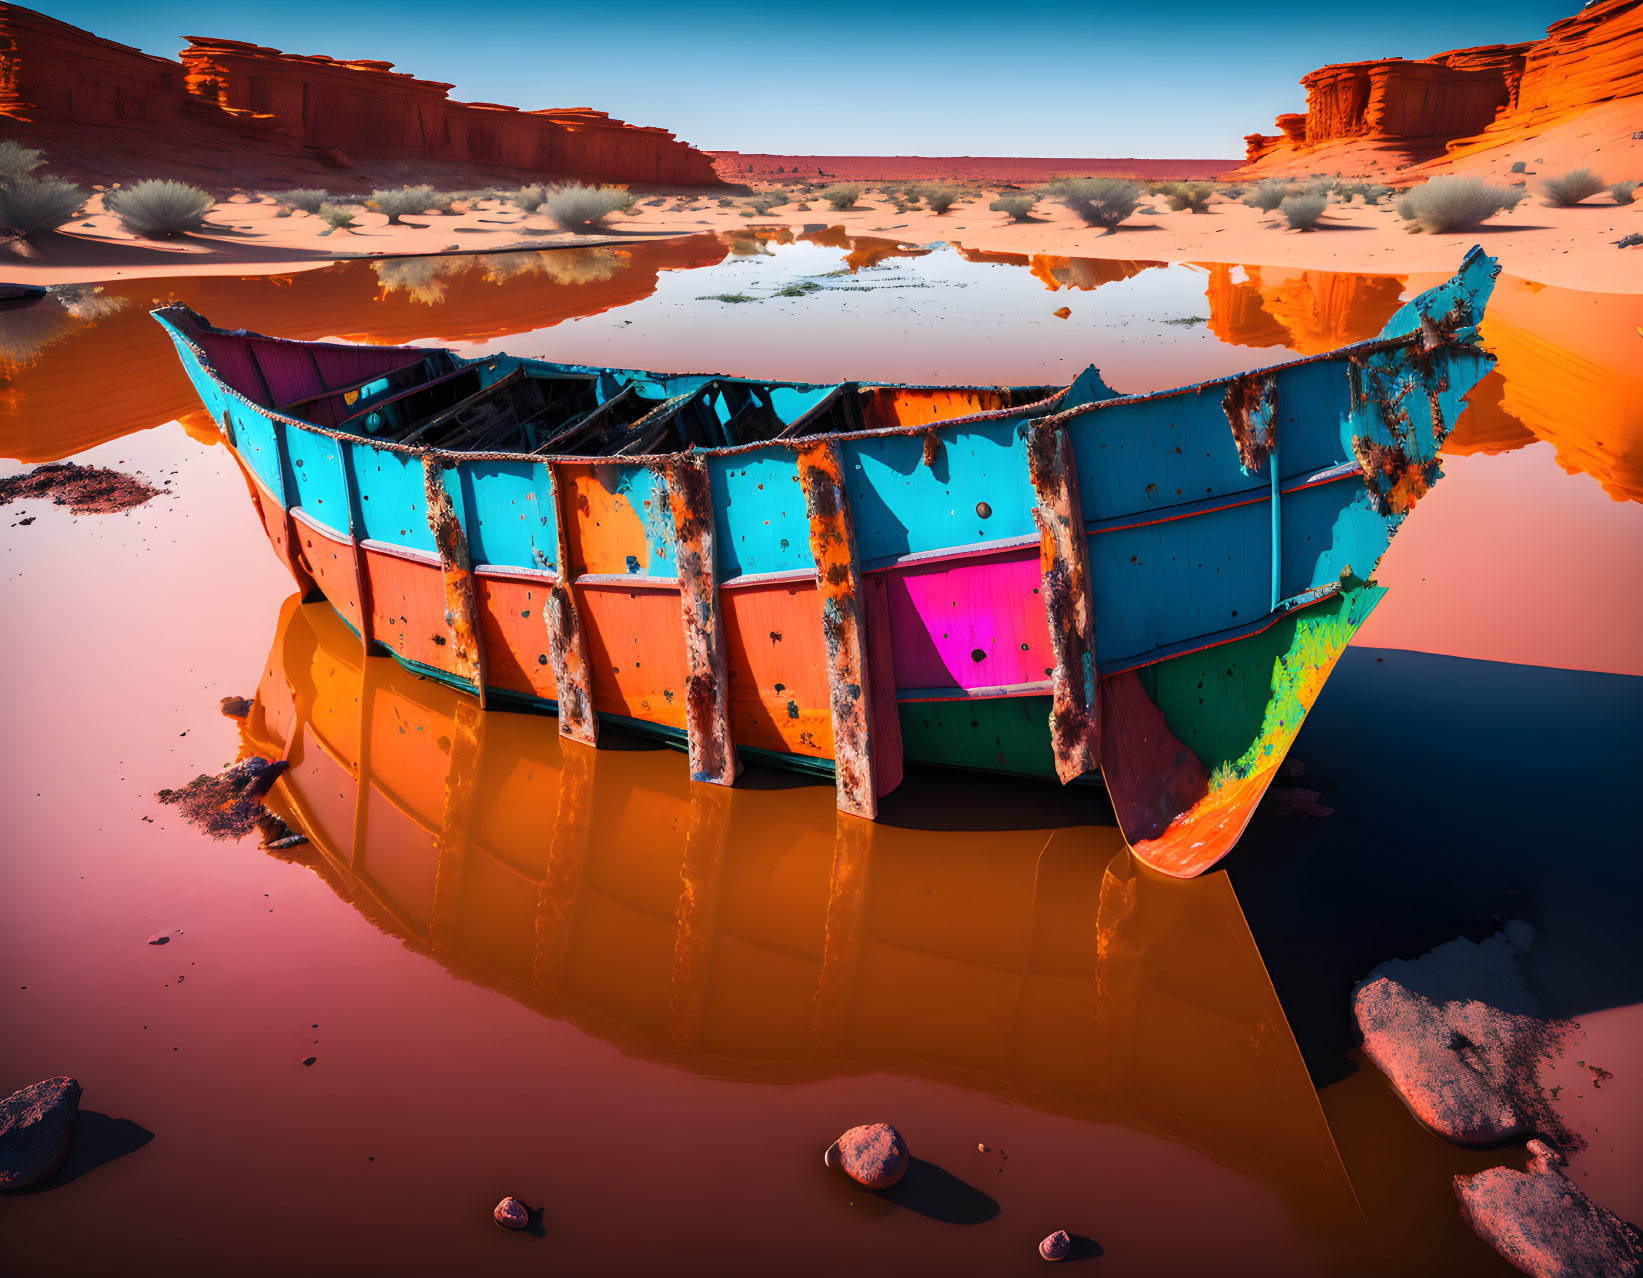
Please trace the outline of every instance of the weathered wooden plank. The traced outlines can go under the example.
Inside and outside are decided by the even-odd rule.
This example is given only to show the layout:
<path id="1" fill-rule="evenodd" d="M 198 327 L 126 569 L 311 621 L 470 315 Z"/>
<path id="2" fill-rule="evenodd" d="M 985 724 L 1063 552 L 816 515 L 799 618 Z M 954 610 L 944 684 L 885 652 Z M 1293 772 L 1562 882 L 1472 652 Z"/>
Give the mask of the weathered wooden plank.
<path id="1" fill-rule="evenodd" d="M 687 668 L 685 709 L 690 771 L 693 780 L 731 786 L 741 770 L 730 727 L 729 675 L 715 549 L 716 534 L 709 474 L 700 458 L 686 452 L 666 463 L 667 490 L 676 536 L 676 553 Z"/>
<path id="2" fill-rule="evenodd" d="M 1088 565 L 1088 549 L 1071 438 L 1065 429 L 1036 420 L 1027 424 L 1028 466 L 1036 502 L 1034 518 L 1040 533 L 1041 587 L 1053 655 L 1050 733 L 1057 774 L 1064 784 L 1100 767 L 1100 712 L 1097 685 L 1094 616 Z"/>
<path id="3" fill-rule="evenodd" d="M 443 482 L 443 463 L 432 454 L 423 457 L 424 479 L 428 521 L 440 558 L 446 602 L 445 622 L 453 652 L 453 673 L 475 684 L 481 708 L 486 706 L 486 669 L 482 629 L 479 622 L 467 537 Z"/>
<path id="4" fill-rule="evenodd" d="M 809 538 L 822 600 L 823 630 L 827 655 L 838 808 L 869 819 L 876 818 L 878 791 L 865 599 L 850 504 L 844 482 L 840 450 L 834 440 L 823 440 L 799 451 L 798 467 L 809 519 Z"/>
<path id="5" fill-rule="evenodd" d="M 591 746 L 597 744 L 599 724 L 592 693 L 592 674 L 573 583 L 576 571 L 572 558 L 574 542 L 567 534 L 566 487 L 559 467 L 550 463 L 549 470 L 557 534 L 558 560 L 556 578 L 546 591 L 542 612 L 547 631 L 550 664 L 553 668 L 557 692 L 558 723 L 560 734 Z"/>

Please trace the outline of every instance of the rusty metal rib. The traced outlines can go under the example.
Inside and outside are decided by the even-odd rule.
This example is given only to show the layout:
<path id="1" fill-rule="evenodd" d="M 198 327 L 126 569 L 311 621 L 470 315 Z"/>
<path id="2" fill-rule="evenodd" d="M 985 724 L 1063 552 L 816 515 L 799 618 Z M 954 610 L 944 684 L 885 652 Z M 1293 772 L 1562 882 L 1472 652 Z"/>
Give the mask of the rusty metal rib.
<path id="1" fill-rule="evenodd" d="M 468 541 L 443 480 L 444 460 L 429 454 L 423 460 L 428 523 L 439 553 L 446 601 L 445 619 L 454 656 L 455 674 L 474 683 L 481 708 L 486 706 L 486 662 Z"/>
<path id="2" fill-rule="evenodd" d="M 558 464 L 548 463 L 557 533 L 558 569 L 556 580 L 548 587 L 542 611 L 547 630 L 549 656 L 556 683 L 559 734 L 590 745 L 597 745 L 599 724 L 593 698 L 591 668 L 572 583 L 575 575 L 565 505 L 566 488 Z"/>
<path id="3" fill-rule="evenodd" d="M 1036 499 L 1034 518 L 1040 532 L 1041 586 L 1054 659 L 1050 718 L 1051 742 L 1059 778 L 1065 784 L 1086 773 L 1099 770 L 1100 710 L 1098 701 L 1093 602 L 1088 571 L 1088 552 L 1070 432 L 1061 427 L 1038 419 L 1026 424 L 1029 472 Z"/>
<path id="4" fill-rule="evenodd" d="M 843 478 L 841 453 L 836 440 L 824 438 L 799 451 L 798 468 L 809 517 L 811 550 L 816 562 L 828 666 L 837 802 L 840 810 L 870 819 L 876 818 L 878 793 L 866 619 L 866 606 L 849 499 Z"/>
<path id="5" fill-rule="evenodd" d="M 676 535 L 678 577 L 687 669 L 685 707 L 690 772 L 693 780 L 731 786 L 741 769 L 731 732 L 729 708 L 729 675 L 715 551 L 715 529 L 710 482 L 704 462 L 691 452 L 672 459 L 661 471 L 665 479 Z"/>

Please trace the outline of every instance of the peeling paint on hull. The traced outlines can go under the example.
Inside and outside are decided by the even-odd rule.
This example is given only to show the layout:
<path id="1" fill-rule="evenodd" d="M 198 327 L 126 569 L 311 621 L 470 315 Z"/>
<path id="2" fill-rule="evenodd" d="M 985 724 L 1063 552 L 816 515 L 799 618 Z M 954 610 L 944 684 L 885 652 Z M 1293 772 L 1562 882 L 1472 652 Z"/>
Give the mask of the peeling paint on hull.
<path id="1" fill-rule="evenodd" d="M 1475 249 L 1454 279 L 1405 305 L 1377 339 L 1252 374 L 1145 396 L 1116 397 L 1091 369 L 1066 388 L 816 386 L 566 366 L 496 357 L 465 368 L 507 386 L 525 377 L 609 379 L 610 391 L 670 403 L 722 383 L 805 407 L 843 404 L 870 428 L 649 456 L 440 452 L 284 416 L 269 402 L 324 399 L 327 386 L 400 375 L 427 351 L 298 343 L 220 331 L 178 307 L 156 313 L 238 461 L 271 542 L 304 590 L 322 592 L 354 630 L 410 667 L 501 704 L 553 706 L 563 735 L 595 745 L 601 719 L 685 743 L 693 779 L 731 784 L 744 754 L 834 775 L 840 811 L 871 818 L 900 779 L 903 760 L 1074 779 L 1104 777 L 1126 835 L 1140 859 L 1171 874 L 1197 874 L 1232 848 L 1349 635 L 1378 597 L 1368 578 L 1396 527 L 1439 475 L 1436 450 L 1490 361 L 1474 340 L 1496 267 Z"/>

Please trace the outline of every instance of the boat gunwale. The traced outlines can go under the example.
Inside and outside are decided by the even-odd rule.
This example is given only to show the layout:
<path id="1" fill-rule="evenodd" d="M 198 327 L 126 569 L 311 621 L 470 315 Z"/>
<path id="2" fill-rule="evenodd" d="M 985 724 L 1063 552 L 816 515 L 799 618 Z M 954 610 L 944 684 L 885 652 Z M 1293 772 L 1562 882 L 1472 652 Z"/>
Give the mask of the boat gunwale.
<path id="1" fill-rule="evenodd" d="M 1229 385 L 1250 374 L 1248 370 L 1178 387 L 1132 395 L 1118 395 L 1057 412 L 1032 412 L 1063 397 L 1072 384 L 1043 399 L 1019 406 L 924 423 L 760 441 L 720 448 L 692 448 L 663 453 L 612 456 L 602 455 L 454 451 L 349 433 L 291 416 L 253 402 L 246 394 L 225 381 L 205 350 L 180 326 L 170 323 L 169 315 L 190 315 L 211 332 L 244 340 L 264 340 L 302 347 L 329 345 L 344 349 L 359 349 L 346 344 L 318 343 L 219 329 L 185 304 L 171 304 L 149 312 L 177 339 L 184 341 L 222 392 L 273 421 L 336 440 L 357 442 L 375 450 L 442 460 L 445 469 L 465 461 L 524 462 L 547 465 L 657 465 L 688 453 L 716 457 L 729 457 L 762 449 L 781 448 L 796 454 L 822 443 L 902 436 L 924 436 L 937 429 L 1028 417 L 1053 428 L 1098 409 L 1163 400 Z M 1419 344 L 1423 335 L 1418 329 L 1394 338 L 1378 337 L 1253 370 L 1266 375 L 1325 362 L 1354 359 Z M 910 386 L 905 383 L 804 383 L 811 386 L 849 385 L 903 389 L 993 389 L 997 386 Z M 447 347 L 379 347 L 363 344 L 369 349 L 451 353 Z M 627 369 L 654 377 L 711 375 L 704 374 L 664 374 Z M 552 363 L 523 357 L 501 355 L 521 362 Z M 762 382 L 766 385 L 795 385 L 799 383 Z M 1471 341 L 1456 344 L 1476 347 Z"/>

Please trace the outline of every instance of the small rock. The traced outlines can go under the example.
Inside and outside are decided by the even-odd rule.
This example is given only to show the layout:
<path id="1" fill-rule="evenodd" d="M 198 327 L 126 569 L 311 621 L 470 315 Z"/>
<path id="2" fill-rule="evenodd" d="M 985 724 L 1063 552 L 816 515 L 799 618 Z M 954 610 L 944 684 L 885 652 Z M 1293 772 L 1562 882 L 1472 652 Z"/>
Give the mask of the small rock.
<path id="1" fill-rule="evenodd" d="M 0 1190 L 20 1188 L 47 1178 L 61 1168 L 68 1158 L 81 1089 L 75 1078 L 58 1076 L 33 1084 L 0 1101 Z"/>
<path id="2" fill-rule="evenodd" d="M 1546 1142 L 1537 1138 L 1533 1138 L 1527 1141 L 1526 1146 L 1529 1153 L 1542 1163 L 1548 1166 L 1560 1166 L 1566 1163 L 1566 1159 L 1564 1155 Z"/>
<path id="3" fill-rule="evenodd" d="M 1047 1261 L 1059 1261 L 1065 1259 L 1071 1250 L 1071 1236 L 1064 1230 L 1059 1230 L 1044 1238 L 1040 1243 L 1038 1249 L 1042 1258 Z"/>
<path id="4" fill-rule="evenodd" d="M 224 716 L 239 719 L 247 718 L 253 704 L 251 700 L 240 696 L 229 696 L 221 699 L 219 708 Z"/>
<path id="5" fill-rule="evenodd" d="M 149 937 L 147 943 L 152 946 L 156 946 L 168 944 L 171 938 L 168 934 L 154 934 Z"/>
<path id="6" fill-rule="evenodd" d="M 1643 1265 L 1643 1239 L 1635 1228 L 1593 1201 L 1553 1165 L 1538 1157 L 1525 1174 L 1508 1167 L 1495 1167 L 1472 1176 L 1456 1176 L 1453 1182 L 1461 1213 L 1473 1230 L 1514 1266 L 1535 1278 L 1623 1278 L 1637 1275 Z"/>
<path id="7" fill-rule="evenodd" d="M 316 1063 L 318 1057 L 312 1056 L 302 1059 L 301 1064 L 306 1067 L 311 1066 Z"/>
<path id="8" fill-rule="evenodd" d="M 529 1224 L 529 1211 L 521 1201 L 511 1195 L 502 1199 L 494 1208 L 493 1217 L 499 1226 L 512 1230 L 522 1230 Z"/>
<path id="9" fill-rule="evenodd" d="M 1063 306 L 1051 312 L 1054 316 L 1064 319 L 1070 317 L 1071 313 L 1070 307 Z"/>
<path id="10" fill-rule="evenodd" d="M 978 1143 L 978 1151 L 983 1154 L 990 1152 L 989 1147 L 984 1143 Z"/>
<path id="11" fill-rule="evenodd" d="M 898 1182 L 906 1171 L 909 1157 L 906 1145 L 896 1128 L 884 1123 L 873 1123 L 852 1128 L 843 1134 L 826 1152 L 824 1160 L 828 1166 L 840 1169 L 864 1187 L 875 1190 L 889 1188 Z"/>

